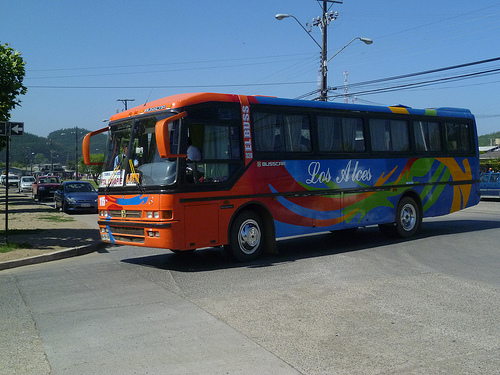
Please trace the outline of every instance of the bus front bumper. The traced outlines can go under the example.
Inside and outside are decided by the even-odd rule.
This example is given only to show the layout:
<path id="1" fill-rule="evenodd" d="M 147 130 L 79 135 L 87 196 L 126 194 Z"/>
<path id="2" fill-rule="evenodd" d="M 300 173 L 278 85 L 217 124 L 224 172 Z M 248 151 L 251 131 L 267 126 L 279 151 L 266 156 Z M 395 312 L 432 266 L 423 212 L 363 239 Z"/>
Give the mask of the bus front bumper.
<path id="1" fill-rule="evenodd" d="M 99 220 L 98 223 L 102 241 L 114 244 L 128 245 L 161 248 L 174 249 L 178 248 L 176 243 L 174 242 L 172 233 L 179 224 L 179 221 L 159 222 L 145 222 L 121 221 Z"/>

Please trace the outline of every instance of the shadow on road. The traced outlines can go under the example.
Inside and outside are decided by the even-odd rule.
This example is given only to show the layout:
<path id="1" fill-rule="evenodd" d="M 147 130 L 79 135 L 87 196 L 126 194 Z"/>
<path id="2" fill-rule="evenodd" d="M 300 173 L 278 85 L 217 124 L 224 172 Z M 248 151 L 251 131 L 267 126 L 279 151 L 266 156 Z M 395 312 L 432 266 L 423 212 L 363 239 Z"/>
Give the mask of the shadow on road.
<path id="1" fill-rule="evenodd" d="M 375 227 L 361 228 L 353 234 L 346 234 L 342 232 L 323 233 L 318 235 L 304 236 L 291 239 L 279 240 L 277 245 L 279 254 L 265 254 L 256 261 L 248 263 L 235 263 L 227 256 L 222 248 L 207 248 L 184 254 L 174 254 L 165 249 L 165 254 L 127 259 L 123 260 L 123 262 L 142 266 L 181 272 L 199 272 L 242 267 L 256 268 L 263 267 L 269 267 L 282 263 L 292 262 L 313 257 L 328 256 L 407 242 L 437 236 L 443 236 L 461 233 L 474 232 L 500 228 L 500 221 L 480 220 L 447 220 L 441 221 L 424 222 L 423 228 L 419 234 L 409 239 L 395 239 L 386 237 Z"/>

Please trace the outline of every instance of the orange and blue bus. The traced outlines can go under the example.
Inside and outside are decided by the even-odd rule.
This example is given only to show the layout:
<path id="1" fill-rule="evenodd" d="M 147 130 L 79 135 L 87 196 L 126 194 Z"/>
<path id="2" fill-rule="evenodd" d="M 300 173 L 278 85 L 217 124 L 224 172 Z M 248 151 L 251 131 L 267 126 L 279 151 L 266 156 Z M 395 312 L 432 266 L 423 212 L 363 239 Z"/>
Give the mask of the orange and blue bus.
<path id="1" fill-rule="evenodd" d="M 475 119 L 469 110 L 453 108 L 415 109 L 403 106 L 377 106 L 283 99 L 271 97 L 208 93 L 194 93 L 171 96 L 113 115 L 107 127 L 87 134 L 83 143 L 84 161 L 90 165 L 91 138 L 98 133 L 108 132 L 108 145 L 99 186 L 99 227 L 102 240 L 108 243 L 169 249 L 175 252 L 222 246 L 238 261 L 252 261 L 264 252 L 276 252 L 276 238 L 338 230 L 351 231 L 361 227 L 377 225 L 383 233 L 401 237 L 410 237 L 419 231 L 423 218 L 446 215 L 479 203 L 479 163 Z M 196 156 L 189 160 L 190 147 L 196 147 Z"/>

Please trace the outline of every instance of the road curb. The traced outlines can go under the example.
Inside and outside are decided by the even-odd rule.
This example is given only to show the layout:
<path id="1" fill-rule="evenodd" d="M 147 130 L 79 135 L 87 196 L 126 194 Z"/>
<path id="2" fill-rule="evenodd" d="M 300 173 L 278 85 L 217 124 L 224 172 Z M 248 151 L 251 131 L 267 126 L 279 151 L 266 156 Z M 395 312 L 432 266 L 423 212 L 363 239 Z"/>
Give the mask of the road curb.
<path id="1" fill-rule="evenodd" d="M 77 256 L 88 254 L 99 250 L 105 247 L 108 244 L 101 242 L 97 242 L 89 245 L 80 246 L 61 250 L 60 250 L 45 254 L 21 259 L 17 260 L 13 260 L 4 262 L 0 262 L 0 270 L 10 269 L 23 266 L 53 261 L 67 258 Z"/>

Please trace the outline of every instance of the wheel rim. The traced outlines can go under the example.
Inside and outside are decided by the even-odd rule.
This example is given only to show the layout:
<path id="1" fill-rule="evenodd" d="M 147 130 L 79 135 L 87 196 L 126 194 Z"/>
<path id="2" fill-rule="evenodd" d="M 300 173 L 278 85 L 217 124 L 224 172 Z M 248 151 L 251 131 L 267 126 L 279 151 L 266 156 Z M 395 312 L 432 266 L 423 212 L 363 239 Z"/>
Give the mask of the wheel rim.
<path id="1" fill-rule="evenodd" d="M 251 254 L 255 252 L 259 246 L 261 238 L 261 231 L 258 224 L 255 220 L 248 219 L 241 224 L 238 237 L 238 241 L 239 247 L 243 253 L 247 254 Z"/>
<path id="2" fill-rule="evenodd" d="M 401 210 L 400 221 L 402 228 L 406 231 L 410 231 L 415 227 L 417 218 L 417 214 L 414 206 L 410 204 L 405 204 Z"/>

